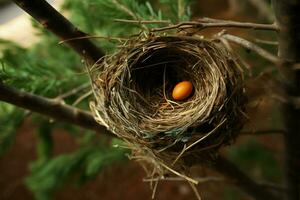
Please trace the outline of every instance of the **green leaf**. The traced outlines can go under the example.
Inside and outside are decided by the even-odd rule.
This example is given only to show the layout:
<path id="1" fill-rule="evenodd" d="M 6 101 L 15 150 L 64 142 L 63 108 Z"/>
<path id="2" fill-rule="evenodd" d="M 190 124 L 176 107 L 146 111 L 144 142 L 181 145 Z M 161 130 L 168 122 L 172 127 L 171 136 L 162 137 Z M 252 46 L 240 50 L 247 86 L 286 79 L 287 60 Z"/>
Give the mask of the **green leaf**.
<path id="1" fill-rule="evenodd" d="M 41 200 L 50 199 L 54 192 L 64 184 L 68 180 L 73 177 L 77 174 L 80 174 L 81 180 L 85 180 L 89 179 L 94 176 L 98 173 L 106 166 L 110 165 L 115 162 L 125 159 L 125 152 L 123 149 L 111 147 L 103 144 L 96 144 L 98 145 L 93 145 L 82 147 L 75 152 L 68 154 L 57 156 L 52 159 L 44 160 L 44 162 L 38 161 L 32 165 L 31 173 L 26 179 L 26 184 L 28 188 L 32 191 L 36 199 Z"/>
<path id="2" fill-rule="evenodd" d="M 23 121 L 24 117 L 24 113 L 23 111 L 8 104 L 0 102 L 0 156 L 7 152 L 7 151 L 11 146 L 14 143 L 16 135 L 17 129 L 21 124 Z"/>

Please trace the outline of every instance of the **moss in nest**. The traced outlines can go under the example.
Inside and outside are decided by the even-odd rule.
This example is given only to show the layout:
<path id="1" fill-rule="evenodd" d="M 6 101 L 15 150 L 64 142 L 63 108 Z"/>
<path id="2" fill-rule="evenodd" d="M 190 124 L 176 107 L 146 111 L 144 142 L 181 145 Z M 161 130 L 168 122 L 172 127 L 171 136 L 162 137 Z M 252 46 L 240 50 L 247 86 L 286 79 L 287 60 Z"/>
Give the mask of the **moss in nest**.
<path id="1" fill-rule="evenodd" d="M 158 36 L 152 35 L 147 37 L 141 36 L 132 38 L 122 44 L 116 53 L 105 57 L 95 65 L 91 72 L 95 97 L 95 102 L 91 103 L 91 108 L 97 121 L 104 125 L 118 136 L 126 141 L 133 152 L 132 157 L 143 162 L 150 176 L 162 176 L 169 172 L 181 175 L 185 174 L 189 166 L 198 163 L 206 163 L 212 161 L 217 154 L 217 150 L 220 146 L 230 143 L 242 126 L 244 117 L 243 113 L 245 101 L 243 75 L 243 71 L 229 52 L 220 44 L 216 42 L 187 36 Z M 184 80 L 192 82 L 194 89 L 193 94 L 187 99 L 183 101 L 173 101 L 172 96 L 172 90 L 177 83 Z"/>

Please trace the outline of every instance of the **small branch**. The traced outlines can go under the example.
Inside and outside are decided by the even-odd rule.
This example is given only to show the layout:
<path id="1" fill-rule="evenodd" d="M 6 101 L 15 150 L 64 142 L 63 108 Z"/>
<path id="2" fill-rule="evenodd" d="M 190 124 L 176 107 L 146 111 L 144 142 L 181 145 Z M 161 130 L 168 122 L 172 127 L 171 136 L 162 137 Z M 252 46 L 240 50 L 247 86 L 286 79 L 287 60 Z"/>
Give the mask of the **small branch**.
<path id="1" fill-rule="evenodd" d="M 276 41 L 270 41 L 256 38 L 253 40 L 258 43 L 269 45 L 276 46 L 278 46 L 278 42 Z"/>
<path id="2" fill-rule="evenodd" d="M 276 200 L 280 199 L 272 193 L 264 189 L 258 184 L 256 183 L 251 179 L 232 163 L 228 160 L 220 156 L 216 161 L 216 162 L 212 167 L 217 171 L 222 174 L 226 176 L 232 181 L 236 183 L 236 186 L 240 188 L 249 195 L 253 197 L 257 200 L 264 200 L 268 199 Z"/>
<path id="3" fill-rule="evenodd" d="M 196 21 L 184 22 L 177 24 L 172 25 L 165 27 L 159 28 L 155 28 L 150 31 L 155 32 L 170 30 L 175 29 L 198 29 L 200 30 L 208 28 L 237 28 L 244 29 L 263 30 L 274 31 L 278 31 L 278 28 L 276 24 L 262 24 L 246 22 L 241 22 L 226 20 L 220 20 L 208 18 L 201 18 L 203 19 L 199 19 Z"/>
<path id="4" fill-rule="evenodd" d="M 114 19 L 115 22 L 126 23 L 141 24 L 169 24 L 172 22 L 169 20 L 149 20 L 151 21 L 145 20 L 136 20 L 120 19 Z"/>
<path id="5" fill-rule="evenodd" d="M 60 100 L 62 100 L 74 95 L 78 94 L 78 92 L 79 92 L 86 89 L 90 87 L 90 84 L 88 83 L 81 85 L 66 92 L 56 97 L 55 99 Z"/>
<path id="6" fill-rule="evenodd" d="M 77 99 L 76 100 L 76 101 L 72 103 L 72 106 L 76 106 L 78 104 L 86 98 L 93 94 L 93 92 L 91 91 L 89 91 L 87 92 L 81 96 Z"/>
<path id="7" fill-rule="evenodd" d="M 27 109 L 34 112 L 45 115 L 58 121 L 68 122 L 68 123 L 77 125 L 81 127 L 99 132 L 108 135 L 112 135 L 105 127 L 98 124 L 90 113 L 64 104 L 59 101 L 46 98 L 36 95 L 21 91 L 15 89 L 4 85 L 0 82 L 0 100 L 22 108 Z"/>
<path id="8" fill-rule="evenodd" d="M 87 34 L 81 31 L 72 24 L 62 15 L 58 12 L 49 4 L 44 0 L 13 0 L 16 4 L 30 15 L 47 29 L 52 32 L 56 35 L 63 40 L 68 40 L 66 43 L 82 56 L 86 59 L 93 64 L 100 58 L 104 56 L 104 52 L 91 42 L 88 38 L 84 38 L 80 40 L 71 40 L 68 39 L 83 37 L 87 36 Z"/>
<path id="9" fill-rule="evenodd" d="M 138 20 L 138 16 L 123 4 L 121 3 L 117 0 L 112 0 L 112 3 L 122 11 L 133 18 L 134 20 Z"/>
<path id="10" fill-rule="evenodd" d="M 287 190 L 288 189 L 283 186 L 278 184 L 277 184 L 270 182 L 272 183 L 268 182 L 259 182 L 259 185 L 264 188 L 273 190 L 278 192 L 282 192 L 280 193 L 284 192 L 284 194 Z"/>
<path id="11" fill-rule="evenodd" d="M 157 178 L 146 178 L 142 180 L 145 182 L 162 181 L 181 181 L 186 182 L 186 179 L 179 177 L 159 177 Z M 224 178 L 220 177 L 204 177 L 194 178 L 194 177 L 192 178 L 198 182 L 198 183 L 215 182 L 224 182 Z"/>
<path id="12" fill-rule="evenodd" d="M 127 39 L 125 38 L 116 37 L 104 36 L 100 36 L 96 35 L 96 36 L 91 35 L 87 35 L 87 36 L 78 37 L 74 38 L 71 38 L 66 40 L 62 40 L 57 44 L 62 44 L 72 41 L 86 39 L 102 39 L 112 42 L 112 41 L 116 41 L 120 42 L 123 41 L 127 41 Z"/>
<path id="13" fill-rule="evenodd" d="M 273 63 L 277 66 L 280 66 L 281 60 L 276 56 L 272 54 L 255 44 L 249 41 L 239 37 L 232 35 L 228 34 L 224 33 L 226 34 L 222 34 L 219 36 L 231 42 L 233 42 L 242 46 L 247 49 L 251 50 L 255 52 L 262 57 L 268 60 Z"/>

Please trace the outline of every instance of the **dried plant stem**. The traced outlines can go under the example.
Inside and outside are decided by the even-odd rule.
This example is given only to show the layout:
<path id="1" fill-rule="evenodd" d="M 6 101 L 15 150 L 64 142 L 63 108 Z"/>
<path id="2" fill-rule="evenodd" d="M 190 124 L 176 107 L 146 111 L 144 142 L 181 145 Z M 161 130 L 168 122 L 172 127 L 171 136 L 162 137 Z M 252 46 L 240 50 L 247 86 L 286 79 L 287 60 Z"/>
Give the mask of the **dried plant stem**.
<path id="1" fill-rule="evenodd" d="M 145 179 L 142 180 L 145 182 L 162 181 L 185 181 L 187 180 L 180 177 L 163 177 L 161 178 Z M 194 178 L 194 179 L 199 182 L 198 183 L 215 182 L 221 182 L 219 181 L 223 182 L 224 180 L 224 178 L 218 177 L 202 177 L 204 178 L 200 177 L 202 178 Z"/>

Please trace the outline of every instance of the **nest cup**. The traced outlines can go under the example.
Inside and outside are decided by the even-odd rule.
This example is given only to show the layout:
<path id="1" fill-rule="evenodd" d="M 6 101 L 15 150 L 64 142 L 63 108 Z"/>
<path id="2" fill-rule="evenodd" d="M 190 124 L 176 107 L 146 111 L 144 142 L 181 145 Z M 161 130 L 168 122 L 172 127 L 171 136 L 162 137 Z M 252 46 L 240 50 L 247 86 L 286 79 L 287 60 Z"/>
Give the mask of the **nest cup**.
<path id="1" fill-rule="evenodd" d="M 132 149 L 132 158 L 142 161 L 145 168 L 152 177 L 156 175 L 162 176 L 169 172 L 184 174 L 191 165 L 211 162 L 216 157 L 218 148 L 232 141 L 242 126 L 244 117 L 243 113 L 245 101 L 243 77 L 243 71 L 234 58 L 221 43 L 188 36 L 149 36 L 145 38 L 138 37 L 130 39 L 120 46 L 117 52 L 101 59 L 91 73 L 95 97 L 95 101 L 91 103 L 91 108 L 97 121 L 105 126 L 115 134 L 127 142 L 128 146 Z M 193 83 L 193 92 L 189 98 L 181 101 L 175 101 L 172 97 L 172 90 L 177 83 L 187 80 Z"/>

